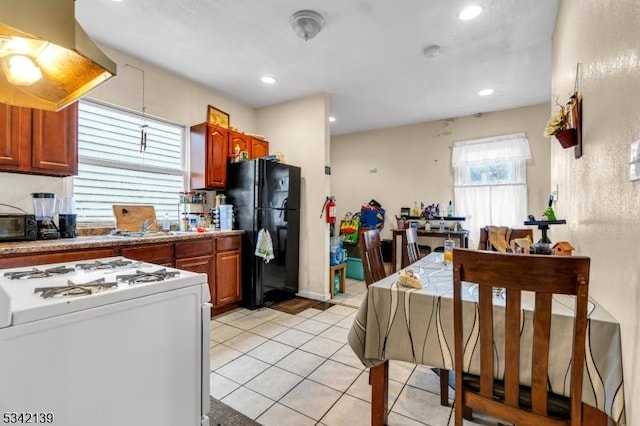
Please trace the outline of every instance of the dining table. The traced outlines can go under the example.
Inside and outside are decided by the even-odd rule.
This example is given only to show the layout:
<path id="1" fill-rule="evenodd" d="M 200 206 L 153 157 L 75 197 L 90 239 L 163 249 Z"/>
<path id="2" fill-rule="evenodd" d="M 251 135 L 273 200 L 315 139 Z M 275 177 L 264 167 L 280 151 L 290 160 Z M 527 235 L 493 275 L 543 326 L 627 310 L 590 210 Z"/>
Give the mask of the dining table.
<path id="1" fill-rule="evenodd" d="M 357 313 L 348 335 L 348 342 L 365 367 L 371 368 L 371 390 L 372 394 L 371 425 L 386 425 L 387 414 L 388 364 L 390 360 L 404 361 L 449 370 L 454 369 L 453 272 L 451 263 L 444 263 L 442 253 L 432 253 L 408 266 L 420 279 L 423 288 L 405 287 L 398 282 L 398 271 L 370 285 Z M 620 324 L 590 296 L 589 304 L 583 389 L 583 409 L 590 424 L 626 424 L 624 394 Z M 549 375 L 549 384 L 554 393 L 568 396 L 569 384 L 566 373 L 570 366 L 573 325 L 573 295 L 554 295 L 552 307 L 552 328 Z M 522 294 L 523 317 L 522 344 L 532 341 L 532 318 L 534 295 Z M 465 282 L 463 290 L 463 311 L 465 316 L 477 313 L 477 285 Z M 521 381 L 523 385 L 529 385 L 531 360 L 521 359 Z M 479 374 L 479 351 L 474 349 L 470 355 L 469 374 Z M 500 324 L 494 325 L 494 342 L 498 355 L 504 346 L 504 337 L 500 332 Z M 493 296 L 494 310 L 504 306 L 504 295 L 497 289 Z M 498 357 L 497 379 L 504 373 L 504 366 Z M 477 335 L 467 333 L 469 339 L 477 339 Z M 473 347 L 474 342 L 467 342 L 466 347 Z"/>

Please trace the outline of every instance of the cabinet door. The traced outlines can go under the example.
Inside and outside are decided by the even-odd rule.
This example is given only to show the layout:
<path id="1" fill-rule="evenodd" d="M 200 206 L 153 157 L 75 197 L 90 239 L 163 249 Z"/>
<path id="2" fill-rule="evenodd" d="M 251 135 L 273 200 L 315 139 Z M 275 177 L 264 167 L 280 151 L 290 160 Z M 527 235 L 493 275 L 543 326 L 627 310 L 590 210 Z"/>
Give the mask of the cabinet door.
<path id="1" fill-rule="evenodd" d="M 32 171 L 44 174 L 58 176 L 69 176 L 77 174 L 78 166 L 78 105 L 75 103 L 63 110 L 55 112 L 40 110 L 33 110 L 32 117 L 32 162 L 31 167 Z"/>
<path id="2" fill-rule="evenodd" d="M 228 150 L 229 153 L 233 153 L 236 145 L 238 145 L 241 151 L 246 151 L 251 159 L 251 137 L 243 133 L 231 130 L 230 132 Z"/>
<path id="3" fill-rule="evenodd" d="M 226 177 L 228 150 L 228 130 L 214 126 L 210 126 L 207 141 L 207 163 L 205 172 L 206 176 L 206 184 L 207 188 L 224 188 L 226 185 Z"/>
<path id="4" fill-rule="evenodd" d="M 251 154 L 250 159 L 260 158 L 269 155 L 269 142 L 260 139 L 252 138 L 251 145 Z"/>
<path id="5" fill-rule="evenodd" d="M 216 291 L 215 298 L 212 297 L 215 307 L 240 301 L 241 297 L 241 279 L 240 250 L 232 250 L 216 253 L 215 273 L 216 279 Z"/>
<path id="6" fill-rule="evenodd" d="M 214 302 L 216 293 L 215 282 L 215 269 L 214 256 L 208 255 L 210 256 L 203 256 L 190 258 L 178 259 L 176 261 L 176 268 L 197 273 L 205 273 L 208 277 L 208 282 L 211 298 Z"/>
<path id="7" fill-rule="evenodd" d="M 27 171 L 30 165 L 31 153 L 31 109 L 12 106 L 0 103 L 0 170 L 7 171 Z"/>

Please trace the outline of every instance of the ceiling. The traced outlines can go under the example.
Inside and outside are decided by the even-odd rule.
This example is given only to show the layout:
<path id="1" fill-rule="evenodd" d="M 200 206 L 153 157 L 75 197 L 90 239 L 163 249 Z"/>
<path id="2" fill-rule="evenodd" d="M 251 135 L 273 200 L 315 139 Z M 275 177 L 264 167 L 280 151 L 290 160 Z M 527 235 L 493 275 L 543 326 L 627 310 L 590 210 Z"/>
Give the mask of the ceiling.
<path id="1" fill-rule="evenodd" d="M 255 108 L 260 108 L 321 92 L 330 94 L 330 114 L 337 119 L 330 126 L 334 135 L 436 120 L 549 102 L 551 87 L 551 39 L 560 0 L 396 0 L 190 0 L 170 1 L 148 0 L 76 0 L 76 18 L 94 40 L 195 81 Z M 290 26 L 289 17 L 301 8 L 315 10 L 324 17 L 325 27 L 315 38 L 305 41 L 297 36 Z M 456 15 L 471 2 L 483 6 L 483 12 L 474 20 L 461 22 Z M 433 44 L 441 46 L 440 54 L 434 57 L 423 56 L 424 48 Z M 277 78 L 277 84 L 269 86 L 259 80 L 264 74 Z M 496 92 L 489 96 L 479 96 L 478 91 L 490 87 Z"/>

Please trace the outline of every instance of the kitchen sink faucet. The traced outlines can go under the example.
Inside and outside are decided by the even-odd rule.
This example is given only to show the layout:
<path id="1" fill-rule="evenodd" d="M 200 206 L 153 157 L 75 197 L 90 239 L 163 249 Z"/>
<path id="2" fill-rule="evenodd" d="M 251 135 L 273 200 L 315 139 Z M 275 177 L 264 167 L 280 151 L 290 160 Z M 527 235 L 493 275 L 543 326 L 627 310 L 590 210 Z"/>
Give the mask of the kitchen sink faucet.
<path id="1" fill-rule="evenodd" d="M 148 232 L 152 225 L 153 226 L 156 222 L 157 224 L 158 220 L 151 220 L 147 219 L 142 223 L 140 232 L 144 234 L 144 233 Z"/>

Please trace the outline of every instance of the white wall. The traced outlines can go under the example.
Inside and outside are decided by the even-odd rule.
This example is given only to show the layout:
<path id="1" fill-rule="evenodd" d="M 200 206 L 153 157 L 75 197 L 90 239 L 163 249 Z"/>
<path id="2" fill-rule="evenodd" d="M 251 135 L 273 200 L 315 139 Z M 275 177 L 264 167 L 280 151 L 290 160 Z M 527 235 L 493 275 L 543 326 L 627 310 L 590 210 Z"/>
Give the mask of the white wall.
<path id="1" fill-rule="evenodd" d="M 559 184 L 560 197 L 557 205 L 569 224 L 552 229 L 552 240 L 566 239 L 575 247 L 578 254 L 591 257 L 590 294 L 621 323 L 627 425 L 640 425 L 640 366 L 638 355 L 640 348 L 640 271 L 637 264 L 640 257 L 640 181 L 629 182 L 630 143 L 640 138 L 640 3 L 636 0 L 619 0 L 612 2 L 597 0 L 568 1 L 562 0 L 553 40 L 552 95 L 564 103 L 573 91 L 576 65 L 580 61 L 579 89 L 583 97 L 583 130 L 584 156 L 578 160 L 574 158 L 573 149 L 563 150 L 556 141 L 551 146 L 551 185 Z"/>
<path id="2" fill-rule="evenodd" d="M 245 132 L 256 132 L 256 111 L 252 108 L 171 73 L 105 46 L 101 46 L 104 51 L 118 65 L 118 75 L 89 94 L 90 98 L 140 112 L 142 108 L 142 72 L 124 65 L 128 63 L 145 71 L 145 105 L 147 114 L 188 126 L 204 122 L 207 114 L 207 105 L 212 105 L 230 114 L 231 125 Z M 57 178 L 8 173 L 0 173 L 0 182 L 4 188 L 0 195 L 0 203 L 15 205 L 29 212 L 33 210 L 30 192 L 53 192 L 61 196 L 71 195 L 71 178 Z"/>
<path id="3" fill-rule="evenodd" d="M 550 110 L 548 104 L 529 107 L 373 131 L 334 137 L 331 138 L 332 191 L 337 196 L 338 218 L 342 218 L 347 211 L 355 212 L 372 198 L 378 201 L 386 211 L 383 238 L 390 238 L 390 229 L 395 227 L 395 215 L 400 215 L 400 207 L 412 207 L 414 202 L 424 201 L 425 205 L 437 203 L 446 205 L 453 196 L 453 172 L 451 166 L 451 149 L 455 141 L 472 139 L 519 132 L 525 132 L 529 140 L 532 156 L 527 168 L 528 182 L 528 211 L 539 218 L 546 207 L 549 194 L 549 166 L 550 144 L 542 135 Z M 376 168 L 378 172 L 370 173 L 369 168 Z"/>
<path id="4" fill-rule="evenodd" d="M 281 152 L 285 155 L 285 162 L 301 167 L 302 178 L 300 240 L 299 294 L 306 297 L 322 300 L 329 299 L 328 274 L 329 263 L 328 252 L 328 244 L 329 232 L 324 220 L 319 217 L 325 198 L 329 193 L 329 177 L 324 174 L 325 159 L 329 157 L 329 140 L 328 117 L 329 100 L 327 94 L 319 94 L 258 110 L 258 131 L 268 137 L 270 144 L 270 153 Z"/>

